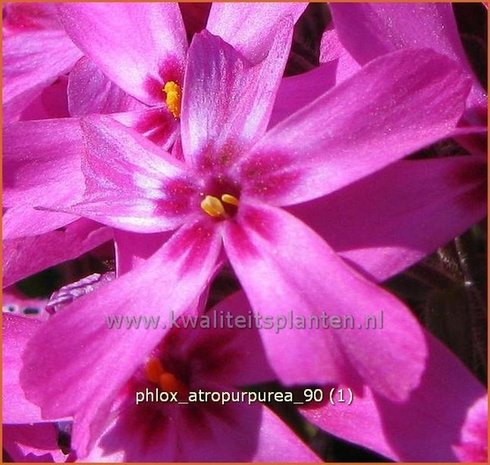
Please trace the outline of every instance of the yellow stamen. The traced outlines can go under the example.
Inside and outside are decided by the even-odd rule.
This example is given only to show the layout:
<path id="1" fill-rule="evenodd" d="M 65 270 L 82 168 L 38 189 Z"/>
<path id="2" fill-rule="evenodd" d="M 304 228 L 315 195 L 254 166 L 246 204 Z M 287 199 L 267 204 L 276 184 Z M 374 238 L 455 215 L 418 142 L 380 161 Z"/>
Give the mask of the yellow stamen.
<path id="1" fill-rule="evenodd" d="M 181 102 L 181 88 L 176 82 L 172 81 L 167 81 L 161 91 L 166 93 L 166 103 L 168 110 L 172 113 L 175 118 L 180 118 Z"/>
<path id="2" fill-rule="evenodd" d="M 224 216 L 225 212 L 224 207 L 220 200 L 216 197 L 207 195 L 201 203 L 201 208 L 209 215 L 213 217 L 219 217 Z"/>
<path id="3" fill-rule="evenodd" d="M 148 380 L 154 383 L 159 383 L 160 377 L 164 371 L 163 367 L 160 361 L 155 357 L 150 358 L 145 367 L 146 376 Z"/>
<path id="4" fill-rule="evenodd" d="M 235 206 L 237 206 L 239 205 L 239 201 L 238 200 L 235 196 L 229 194 L 225 194 L 221 196 L 221 201 L 228 204 Z"/>

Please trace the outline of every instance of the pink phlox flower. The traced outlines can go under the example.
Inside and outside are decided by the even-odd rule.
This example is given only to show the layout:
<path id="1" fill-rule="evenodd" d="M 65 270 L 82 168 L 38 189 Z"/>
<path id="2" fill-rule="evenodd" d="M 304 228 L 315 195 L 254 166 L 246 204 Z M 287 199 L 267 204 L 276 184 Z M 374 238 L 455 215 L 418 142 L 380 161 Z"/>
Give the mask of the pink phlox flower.
<path id="1" fill-rule="evenodd" d="M 451 60 L 429 50 L 404 50 L 375 59 L 352 78 L 266 132 L 271 110 L 287 57 L 291 36 L 290 22 L 284 20 L 267 57 L 255 66 L 224 41 L 206 32 L 195 35 L 188 54 L 182 100 L 181 127 L 183 160 L 178 160 L 147 139 L 109 117 L 93 116 L 81 120 L 84 148 L 82 165 L 87 187 L 83 200 L 71 206 L 52 208 L 94 219 L 112 227 L 139 233 L 142 242 L 147 234 L 178 229 L 169 240 L 139 267 L 77 301 L 52 318 L 31 344 L 35 348 L 48 347 L 56 333 L 56 350 L 44 351 L 43 359 L 26 352 L 24 380 L 31 399 L 42 406 L 45 416 L 73 415 L 78 426 L 74 436 L 83 454 L 92 440 L 89 432 L 101 428 L 108 398 L 127 382 L 127 372 L 134 372 L 151 353 L 163 336 L 158 332 L 135 332 L 125 338 L 105 327 L 105 317 L 111 313 L 129 316 L 134 313 L 178 315 L 194 305 L 213 277 L 224 250 L 255 312 L 265 308 L 277 315 L 292 311 L 307 317 L 325 308 L 338 315 L 352 314 L 361 319 L 381 308 L 385 313 L 385 330 L 377 334 L 358 328 L 308 339 L 289 328 L 273 338 L 263 334 L 266 353 L 280 379 L 288 384 L 355 381 L 366 384 L 387 399 L 404 400 L 419 383 L 427 354 L 423 335 L 416 320 L 402 303 L 349 268 L 320 237 L 281 207 L 306 202 L 338 190 L 386 166 L 451 131 L 460 117 L 470 85 Z M 72 357 L 73 364 L 61 366 L 60 355 Z M 125 359 L 125 372 L 113 368 Z M 59 387 L 69 382 L 71 390 Z"/>

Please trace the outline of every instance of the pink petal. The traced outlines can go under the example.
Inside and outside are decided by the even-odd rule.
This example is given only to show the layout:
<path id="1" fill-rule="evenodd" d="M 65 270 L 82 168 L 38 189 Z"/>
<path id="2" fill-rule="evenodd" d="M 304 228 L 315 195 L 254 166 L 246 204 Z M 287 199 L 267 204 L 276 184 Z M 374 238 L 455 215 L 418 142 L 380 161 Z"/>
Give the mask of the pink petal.
<path id="1" fill-rule="evenodd" d="M 232 163 L 239 155 L 265 132 L 276 92 L 284 69 L 291 42 L 292 25 L 290 21 L 284 20 L 278 24 L 276 34 L 268 55 L 259 65 L 252 66 L 236 51 L 221 39 L 205 31 L 195 35 L 190 48 L 183 95 L 181 124 L 183 152 L 187 160 L 200 170 L 218 169 Z"/>
<path id="2" fill-rule="evenodd" d="M 225 299 L 208 311 L 193 315 L 183 315 L 181 320 L 177 323 L 169 337 L 172 341 L 171 349 L 176 358 L 189 361 L 192 366 L 197 367 L 192 376 L 192 382 L 205 385 L 210 380 L 217 385 L 238 388 L 273 381 L 277 378 L 266 357 L 263 345 L 259 331 L 251 324 L 253 315 L 249 305 L 243 305 L 243 293 L 239 292 Z M 231 320 L 232 326 L 228 326 Z"/>
<path id="3" fill-rule="evenodd" d="M 127 93 L 145 103 L 152 105 L 161 103 L 163 99 L 161 90 L 166 82 L 182 76 L 187 46 L 186 37 L 181 15 L 177 3 L 142 3 L 138 4 L 108 3 L 88 3 L 70 4 L 66 3 L 59 6 L 60 16 L 68 34 L 86 55 L 96 63 L 105 75 Z"/>
<path id="4" fill-rule="evenodd" d="M 26 399 L 25 394 L 20 385 L 19 376 L 22 360 L 21 358 L 26 345 L 43 323 L 39 320 L 27 317 L 4 314 L 2 319 L 3 321 L 3 371 L 2 375 L 3 383 L 3 423 L 12 424 L 41 422 L 42 421 L 39 407 Z"/>
<path id="5" fill-rule="evenodd" d="M 35 41 L 38 33 L 47 33 L 52 32 L 62 34 L 62 28 L 59 22 L 55 5 L 47 3 L 8 3 L 2 7 L 3 20 L 2 29 L 4 40 L 10 37 L 21 36 L 26 33 L 23 37 L 27 40 Z M 21 87 L 13 98 L 3 101 L 2 115 L 4 123 L 12 122 L 21 119 L 40 119 L 46 117 L 24 117 L 23 112 L 29 113 L 29 107 L 33 105 L 38 107 L 41 94 L 49 83 L 43 81 L 43 76 L 36 73 L 35 71 L 24 77 L 24 82 L 20 81 Z M 36 68 L 36 52 L 32 62 L 28 57 L 24 65 Z M 70 48 L 72 45 L 67 37 L 61 41 L 66 41 Z M 43 51 L 39 51 L 39 58 L 44 59 Z M 15 51 L 22 54 L 26 53 L 25 49 Z M 21 39 L 17 39 L 12 43 L 16 46 Z M 65 115 L 55 115 L 51 117 L 61 117 Z M 56 74 L 49 81 L 56 79 Z M 11 85 L 18 84 L 12 81 Z M 14 72 L 13 67 L 9 72 Z M 48 66 L 51 62 L 45 62 Z"/>
<path id="6" fill-rule="evenodd" d="M 266 57 L 270 49 L 272 33 L 277 26 L 285 17 L 289 17 L 294 25 L 305 9 L 308 3 L 267 3 L 218 3 L 212 4 L 206 28 L 211 33 L 222 38 L 226 42 L 232 46 L 252 62 L 257 63 Z"/>
<path id="7" fill-rule="evenodd" d="M 90 114 L 103 114 L 120 112 L 144 108 L 145 106 L 122 90 L 115 84 L 110 81 L 89 58 L 84 57 L 77 62 L 69 76 L 68 91 L 68 102 L 71 116 L 82 116 Z"/>
<path id="8" fill-rule="evenodd" d="M 30 463 L 37 462 L 45 463 L 56 462 L 65 462 L 67 457 L 60 451 L 57 440 L 57 431 L 54 424 L 42 423 L 27 425 L 6 425 L 2 427 L 3 439 L 3 446 L 12 460 L 15 462 L 26 462 Z"/>
<path id="9" fill-rule="evenodd" d="M 178 430 L 175 426 L 166 428 L 169 422 L 156 421 L 151 417 L 151 411 L 142 418 L 141 408 L 135 405 L 134 399 L 128 400 L 130 404 L 121 409 L 117 409 L 115 418 L 111 420 L 101 435 L 97 438 L 95 443 L 83 460 L 89 463 L 107 463 L 128 462 L 142 460 L 146 462 L 172 462 L 177 454 L 177 442 Z M 189 441 L 186 439 L 178 450 L 182 456 L 183 450 Z M 174 415 L 170 419 L 175 425 Z M 140 419 L 139 423 L 134 421 Z M 150 429 L 145 431 L 146 427 Z"/>
<path id="10" fill-rule="evenodd" d="M 72 215 L 63 213 L 42 211 L 34 208 L 28 205 L 20 205 L 20 206 L 9 208 L 4 212 L 2 220 L 3 230 L 3 240 L 14 240 L 32 236 L 36 236 L 56 230 L 76 221 L 79 217 Z"/>
<path id="11" fill-rule="evenodd" d="M 312 70 L 299 75 L 288 77 L 282 79 L 276 96 L 268 127 L 268 130 L 297 111 L 298 111 L 313 101 L 335 84 L 335 66 L 331 63 L 323 64 Z"/>
<path id="12" fill-rule="evenodd" d="M 56 81 L 58 77 L 70 70 L 82 54 L 70 40 L 62 29 L 41 29 L 41 30 L 21 32 L 5 37 L 3 43 L 3 103 L 7 104 L 12 100 L 36 89 L 40 91 L 45 87 Z"/>
<path id="13" fill-rule="evenodd" d="M 120 461 L 129 462 L 140 460 L 146 462 L 272 462 L 279 461 L 311 463 L 319 461 L 318 457 L 270 410 L 258 403 L 229 403 L 223 406 L 211 403 L 197 405 L 193 407 L 177 405 L 166 418 L 155 414 L 153 410 L 141 411 L 142 407 L 135 404 L 131 398 L 100 439 L 86 460 L 96 462 Z M 217 385 L 212 391 L 224 390 Z"/>
<path id="14" fill-rule="evenodd" d="M 27 347 L 21 379 L 28 398 L 40 406 L 44 417 L 74 416 L 73 445 L 82 458 L 107 421 L 107 415 L 115 395 L 132 375 L 135 370 L 146 358 L 165 333 L 164 329 L 147 331 L 141 330 L 121 332 L 107 327 L 107 317 L 114 316 L 129 317 L 179 314 L 192 305 L 207 285 L 221 248 L 219 236 L 211 224 L 195 223 L 181 229 L 156 253 L 141 267 L 130 272 L 92 293 L 78 299 L 55 315 L 30 342 Z"/>
<path id="15" fill-rule="evenodd" d="M 416 4 L 364 3 L 362 4 L 343 4 L 333 5 L 331 10 L 335 28 L 342 43 L 350 53 L 360 64 L 364 64 L 380 55 L 404 48 L 430 48 L 453 59 L 465 67 L 468 73 L 473 76 L 473 72 L 467 60 L 460 38 L 451 3 L 424 3 Z M 480 101 L 486 101 L 486 96 L 477 79 L 473 77 L 473 87 L 470 98 L 473 103 Z"/>
<path id="16" fill-rule="evenodd" d="M 398 273 L 431 253 L 465 231 L 485 216 L 487 207 L 486 196 L 486 161 L 476 157 L 455 157 L 438 159 L 401 161 L 325 197 L 292 207 L 290 211 L 301 219 L 323 237 L 336 252 L 378 281 L 382 281 Z"/>
<path id="17" fill-rule="evenodd" d="M 488 460 L 488 397 L 486 394 L 476 401 L 469 410 L 464 424 L 462 430 L 460 443 L 453 448 L 461 462 L 481 462 L 486 463 Z"/>
<path id="18" fill-rule="evenodd" d="M 159 249 L 161 248 L 171 235 L 170 232 L 147 234 L 144 235 L 120 230 L 114 230 L 114 236 L 116 259 L 116 265 L 117 275 L 120 276 L 130 271 L 143 263 Z"/>
<path id="19" fill-rule="evenodd" d="M 170 461 L 182 462 L 195 460 L 266 461 L 285 457 L 280 453 L 288 454 L 288 461 L 318 460 L 287 427 L 284 423 L 271 412 L 255 403 L 249 405 L 245 402 L 228 404 L 223 406 L 211 402 L 189 406 L 163 406 L 135 406 L 133 392 L 127 389 L 123 394 L 123 405 L 113 408 L 119 415 L 101 437 L 87 459 L 97 461 L 119 460 Z M 238 384 L 246 385 L 273 380 L 274 375 L 264 358 L 260 337 L 256 330 L 239 328 L 219 328 L 219 324 L 211 323 L 209 327 L 185 326 L 190 320 L 179 320 L 166 337 L 167 344 L 163 350 L 172 352 L 172 360 L 180 360 L 191 372 L 189 389 L 195 392 L 199 390 L 233 392 Z M 241 310 L 235 311 L 233 299 L 227 299 L 227 305 L 200 316 L 204 318 L 226 308 L 235 318 L 242 314 Z"/>
<path id="20" fill-rule="evenodd" d="M 108 241 L 112 238 L 112 231 L 107 228 L 88 220 L 81 219 L 59 230 L 40 235 L 10 240 L 3 240 L 3 286 L 6 287 L 18 281 L 43 270 L 58 264 L 78 257 L 87 252 Z"/>
<path id="21" fill-rule="evenodd" d="M 380 55 L 394 51 L 401 48 L 418 48 L 429 47 L 458 61 L 466 62 L 465 53 L 460 40 L 451 4 L 439 4 L 435 3 L 419 4 L 404 4 L 400 5 L 390 4 L 365 3 L 361 4 L 347 4 L 333 5 L 331 9 L 336 31 L 342 43 L 360 64 L 364 64 Z"/>
<path id="22" fill-rule="evenodd" d="M 83 193 L 84 183 L 80 159 L 82 148 L 82 138 L 78 120 L 68 119 L 17 122 L 6 126 L 3 133 L 3 170 L 4 174 L 3 183 L 3 198 L 4 206 L 37 205 L 42 202 L 55 205 L 60 203 L 73 202 Z"/>
<path id="23" fill-rule="evenodd" d="M 66 76 L 61 76 L 52 84 L 41 92 L 38 97 L 31 102 L 21 113 L 19 116 L 20 120 L 35 120 L 44 119 L 65 118 L 69 116 L 68 110 L 67 93 L 67 86 L 68 80 Z"/>
<path id="24" fill-rule="evenodd" d="M 407 308 L 391 295 L 367 281 L 344 264 L 321 238 L 289 214 L 273 207 L 251 206 L 242 203 L 236 221 L 224 224 L 224 243 L 227 254 L 255 312 L 287 317 L 292 312 L 295 316 L 309 318 L 322 312 L 342 318 L 351 315 L 357 324 L 339 331 L 320 329 L 321 334 L 305 338 L 301 330 L 288 324 L 282 331 L 263 329 L 263 341 L 272 365 L 284 382 L 305 384 L 355 381 L 360 375 L 366 384 L 388 398 L 398 400 L 406 399 L 419 382 L 426 355 L 424 340 L 418 324 Z M 383 330 L 375 331 L 362 328 L 368 316 L 379 315 L 381 311 L 384 319 Z"/>
<path id="25" fill-rule="evenodd" d="M 273 128 L 241 163 L 241 176 L 247 192 L 273 203 L 283 205 L 297 203 L 318 197 L 338 189 L 446 136 L 456 125 L 463 111 L 469 83 L 452 61 L 429 50 L 401 50 L 381 57 L 371 62 L 354 76 L 323 95 L 308 106 Z"/>
<path id="26" fill-rule="evenodd" d="M 117 228 L 137 232 L 160 232 L 174 229 L 200 212 L 196 207 L 199 203 L 199 188 L 195 180 L 183 164 L 136 132 L 125 127 L 108 116 L 93 116 L 83 119 L 81 123 L 85 146 L 83 157 L 83 167 L 87 188 L 82 201 L 64 211 L 84 216 Z"/>
<path id="27" fill-rule="evenodd" d="M 19 121 L 23 112 L 42 94 L 44 87 L 45 86 L 39 85 L 25 91 L 18 95 L 12 98 L 7 102 L 2 104 L 2 111 L 3 123 L 8 124 L 14 122 Z"/>
<path id="28" fill-rule="evenodd" d="M 337 31 L 333 27 L 331 24 L 325 31 L 322 36 L 319 53 L 320 53 L 319 59 L 320 63 L 327 63 L 338 60 L 344 53 L 347 53 L 345 49 L 341 43 L 338 37 Z"/>
<path id="29" fill-rule="evenodd" d="M 179 121 L 175 119 L 173 115 L 164 107 L 146 108 L 146 109 L 120 113 L 116 113 L 111 115 L 114 119 L 120 122 L 126 126 L 132 128 L 156 144 L 160 146 L 165 150 L 169 151 L 178 138 L 179 132 Z"/>
<path id="30" fill-rule="evenodd" d="M 51 205 L 56 205 L 75 202 L 83 194 L 84 184 L 80 158 L 82 147 L 82 139 L 78 121 L 67 119 L 18 122 L 8 125 L 4 129 L 4 149 L 3 158 L 4 180 L 4 206 L 9 207 L 3 218 L 4 239 L 15 239 L 20 237 L 43 234 L 73 222 L 78 217 L 62 213 L 41 212 L 33 209 L 42 202 Z"/>
<path id="31" fill-rule="evenodd" d="M 253 458 L 253 462 L 277 462 L 288 463 L 292 462 L 315 463 L 322 461 L 285 425 L 271 410 L 266 407 L 262 407 L 261 429 L 258 441 L 257 451 Z"/>
<path id="32" fill-rule="evenodd" d="M 335 406 L 328 404 L 318 407 L 313 404 L 302 411 L 308 419 L 330 433 L 380 453 L 393 460 L 405 462 L 451 462 L 458 461 L 452 447 L 457 444 L 468 410 L 477 399 L 484 395 L 485 389 L 451 352 L 426 331 L 425 334 L 429 355 L 420 386 L 402 403 L 391 402 L 380 397 L 366 387 L 362 395 L 355 395 L 351 405 L 337 403 Z M 411 363 L 408 358 L 405 367 Z"/>
<path id="33" fill-rule="evenodd" d="M 26 31 L 33 31 L 47 29 L 61 29 L 55 5 L 48 3 L 9 3 L 2 6 L 3 20 L 2 28 L 5 35 L 9 35 Z"/>
<path id="34" fill-rule="evenodd" d="M 323 35 L 320 46 L 320 63 L 336 63 L 336 83 L 339 84 L 357 72 L 358 72 L 361 67 L 358 62 L 354 59 L 344 47 L 339 40 L 336 29 L 327 29 Z"/>

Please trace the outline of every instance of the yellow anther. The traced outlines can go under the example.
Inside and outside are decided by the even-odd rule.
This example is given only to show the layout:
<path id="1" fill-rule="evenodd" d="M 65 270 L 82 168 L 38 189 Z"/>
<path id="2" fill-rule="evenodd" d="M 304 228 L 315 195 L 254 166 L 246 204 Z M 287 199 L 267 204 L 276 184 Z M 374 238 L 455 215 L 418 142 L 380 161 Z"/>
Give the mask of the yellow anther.
<path id="1" fill-rule="evenodd" d="M 238 200 L 235 196 L 228 194 L 223 194 L 221 197 L 221 201 L 227 204 L 234 205 L 232 206 L 237 206 L 239 205 L 239 201 Z"/>
<path id="2" fill-rule="evenodd" d="M 224 206 L 218 198 L 213 196 L 207 195 L 201 203 L 201 208 L 209 215 L 213 217 L 219 217 L 224 216 L 225 212 Z"/>
<path id="3" fill-rule="evenodd" d="M 172 113 L 175 118 L 180 118 L 181 102 L 181 88 L 176 82 L 172 81 L 167 81 L 162 90 L 162 92 L 166 92 L 166 103 L 168 110 Z"/>

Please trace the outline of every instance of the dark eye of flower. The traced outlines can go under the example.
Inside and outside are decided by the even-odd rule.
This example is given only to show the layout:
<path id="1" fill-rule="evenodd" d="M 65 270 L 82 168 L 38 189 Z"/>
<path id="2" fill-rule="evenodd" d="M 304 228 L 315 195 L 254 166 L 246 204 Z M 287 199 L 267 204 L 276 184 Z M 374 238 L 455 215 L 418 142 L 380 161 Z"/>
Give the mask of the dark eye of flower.
<path id="1" fill-rule="evenodd" d="M 208 195 L 202 201 L 200 205 L 203 211 L 212 217 L 217 218 L 223 219 L 234 215 L 239 204 L 239 200 L 234 196 L 230 194 L 224 194 L 219 198 L 214 196 Z"/>
<path id="2" fill-rule="evenodd" d="M 159 387 L 162 391 L 171 392 L 176 392 L 182 395 L 188 392 L 186 385 L 173 373 L 170 372 L 165 369 L 161 361 L 155 357 L 151 357 L 145 365 L 145 373 L 148 380 Z"/>
<path id="3" fill-rule="evenodd" d="M 210 216 L 217 219 L 225 219 L 234 217 L 237 211 L 239 205 L 240 191 L 240 187 L 234 182 L 224 176 L 211 177 L 207 182 L 203 198 L 200 204 L 201 209 Z"/>

